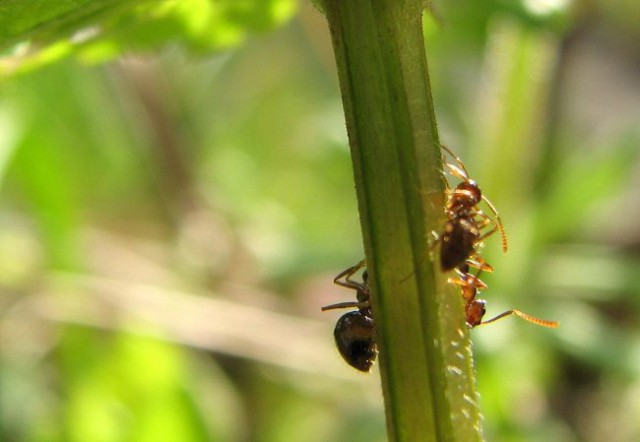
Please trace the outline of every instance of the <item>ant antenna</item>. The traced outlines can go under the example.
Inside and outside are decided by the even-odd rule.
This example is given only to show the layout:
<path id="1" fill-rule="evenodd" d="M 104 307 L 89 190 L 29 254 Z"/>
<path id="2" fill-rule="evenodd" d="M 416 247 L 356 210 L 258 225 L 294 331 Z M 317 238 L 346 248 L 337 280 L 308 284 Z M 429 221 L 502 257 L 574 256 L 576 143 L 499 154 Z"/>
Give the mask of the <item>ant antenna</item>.
<path id="1" fill-rule="evenodd" d="M 503 318 L 507 316 L 514 315 L 519 317 L 524 320 L 537 325 L 549 328 L 558 328 L 560 324 L 555 321 L 546 320 L 535 317 L 527 314 L 517 309 L 513 309 L 502 313 L 491 319 L 484 321 L 478 325 L 483 325 L 491 323 Z"/>
<path id="2" fill-rule="evenodd" d="M 491 201 L 483 194 L 482 198 L 490 209 L 491 209 L 495 216 L 496 220 L 496 226 L 497 226 L 501 236 L 502 246 L 503 253 L 507 253 L 508 249 L 508 244 L 506 235 L 501 219 L 497 210 Z"/>
<path id="3" fill-rule="evenodd" d="M 449 148 L 442 144 L 439 144 L 441 148 L 447 152 L 454 160 L 457 164 L 458 165 L 457 167 L 452 165 L 447 164 L 451 169 L 451 167 L 458 170 L 458 171 L 463 173 L 459 174 L 467 178 L 468 179 L 469 175 L 461 159 L 452 152 Z"/>

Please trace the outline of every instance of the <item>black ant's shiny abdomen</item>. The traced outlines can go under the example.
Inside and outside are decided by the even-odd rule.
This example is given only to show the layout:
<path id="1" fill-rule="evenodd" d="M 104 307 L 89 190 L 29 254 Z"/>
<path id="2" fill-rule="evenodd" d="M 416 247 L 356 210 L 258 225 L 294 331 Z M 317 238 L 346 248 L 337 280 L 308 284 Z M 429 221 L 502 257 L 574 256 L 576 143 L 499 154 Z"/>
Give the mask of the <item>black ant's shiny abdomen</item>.
<path id="1" fill-rule="evenodd" d="M 365 372 L 369 372 L 376 359 L 378 352 L 375 337 L 374 323 L 372 318 L 360 311 L 353 311 L 343 315 L 337 322 L 334 331 L 335 342 L 339 352 L 345 361 L 350 365 L 358 370 Z"/>

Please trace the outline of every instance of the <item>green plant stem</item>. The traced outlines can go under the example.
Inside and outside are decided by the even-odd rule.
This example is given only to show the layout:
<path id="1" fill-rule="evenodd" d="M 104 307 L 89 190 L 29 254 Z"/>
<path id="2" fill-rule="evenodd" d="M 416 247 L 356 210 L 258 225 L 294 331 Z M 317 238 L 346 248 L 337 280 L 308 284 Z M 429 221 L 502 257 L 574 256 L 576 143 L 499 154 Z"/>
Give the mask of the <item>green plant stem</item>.
<path id="1" fill-rule="evenodd" d="M 444 187 L 438 137 L 430 89 L 421 23 L 424 2 L 420 0 L 321 0 L 320 5 L 328 20 L 337 63 L 352 157 L 372 297 L 371 301 L 380 352 L 380 369 L 390 441 L 481 441 L 480 415 L 477 405 L 469 340 L 460 293 L 446 283 L 446 278 L 430 259 L 429 232 L 440 230 L 443 224 Z"/>

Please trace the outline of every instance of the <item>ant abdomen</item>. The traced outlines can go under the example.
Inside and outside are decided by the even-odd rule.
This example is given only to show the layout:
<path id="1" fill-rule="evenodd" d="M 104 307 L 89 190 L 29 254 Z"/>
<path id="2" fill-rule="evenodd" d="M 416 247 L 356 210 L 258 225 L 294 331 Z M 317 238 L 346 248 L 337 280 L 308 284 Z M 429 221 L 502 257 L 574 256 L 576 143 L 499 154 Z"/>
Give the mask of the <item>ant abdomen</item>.
<path id="1" fill-rule="evenodd" d="M 339 352 L 343 358 L 348 364 L 357 369 L 364 372 L 369 372 L 376 359 L 378 353 L 375 338 L 375 332 L 373 319 L 360 311 L 353 311 L 343 315 L 337 322 L 334 331 L 335 342 Z"/>

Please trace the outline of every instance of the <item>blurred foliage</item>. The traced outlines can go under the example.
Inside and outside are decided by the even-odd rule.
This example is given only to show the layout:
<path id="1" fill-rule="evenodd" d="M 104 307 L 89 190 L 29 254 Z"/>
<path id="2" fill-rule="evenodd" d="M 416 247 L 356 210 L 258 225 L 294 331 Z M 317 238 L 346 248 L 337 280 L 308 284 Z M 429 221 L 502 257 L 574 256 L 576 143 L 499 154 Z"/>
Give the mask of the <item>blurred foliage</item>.
<path id="1" fill-rule="evenodd" d="M 338 314 L 321 314 L 318 307 L 353 296 L 331 285 L 332 276 L 362 257 L 346 136 L 330 44 L 321 14 L 304 3 L 294 20 L 266 33 L 294 12 L 294 1 L 136 2 L 135 7 L 118 2 L 20 2 L 0 1 L 0 36 L 6 56 L 0 63 L 6 75 L 0 84 L 0 440 L 41 441 L 207 440 L 314 441 L 386 440 L 377 374 L 362 376 L 345 366 L 333 348 L 331 331 Z M 501 211 L 512 249 L 504 258 L 495 239 L 488 240 L 485 253 L 497 272 L 486 277 L 489 315 L 513 307 L 563 323 L 555 332 L 510 319 L 472 331 L 488 441 L 636 441 L 640 435 L 639 309 L 640 189 L 638 155 L 639 25 L 635 2 L 501 1 L 465 2 L 432 2 L 424 25 L 442 139 L 463 158 L 470 172 Z M 93 68 L 83 63 L 145 49 L 154 55 L 121 58 Z"/>
<path id="2" fill-rule="evenodd" d="M 17 71 L 26 72 L 73 54 L 84 61 L 96 62 L 114 58 L 125 52 L 150 50 L 167 43 L 176 42 L 192 51 L 203 54 L 235 46 L 245 40 L 249 34 L 268 30 L 289 18 L 295 10 L 295 0 L 146 0 L 131 2 L 124 2 L 116 0 L 50 0 L 25 2 L 5 0 L 0 2 L 0 50 L 17 55 L 0 63 L 0 73 Z"/>

